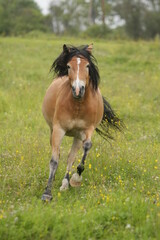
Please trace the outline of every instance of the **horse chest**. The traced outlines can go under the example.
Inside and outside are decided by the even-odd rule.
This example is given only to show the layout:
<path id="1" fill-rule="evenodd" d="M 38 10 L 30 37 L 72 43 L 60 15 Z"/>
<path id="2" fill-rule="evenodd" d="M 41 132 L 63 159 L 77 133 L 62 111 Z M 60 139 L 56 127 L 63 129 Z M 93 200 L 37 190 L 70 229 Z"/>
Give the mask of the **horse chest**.
<path id="1" fill-rule="evenodd" d="M 67 131 L 76 130 L 74 129 L 81 130 L 85 129 L 88 127 L 88 123 L 91 122 L 87 120 L 90 118 L 91 120 L 91 116 L 92 114 L 88 112 L 87 106 L 82 103 L 76 102 L 78 103 L 70 104 L 65 104 L 59 108 L 59 111 L 57 111 L 56 118 L 60 123 L 63 128 Z"/>
<path id="2" fill-rule="evenodd" d="M 75 130 L 78 131 L 84 130 L 88 128 L 88 127 L 92 125 L 96 126 L 97 110 L 98 112 L 96 98 L 90 98 L 87 94 L 83 100 L 75 100 L 72 95 L 72 93 L 63 93 L 58 100 L 56 105 L 56 109 L 54 117 L 55 122 L 59 122 L 62 127 L 67 131 Z"/>
<path id="3" fill-rule="evenodd" d="M 81 102 L 76 104 L 75 104 L 71 106 L 70 111 L 70 113 L 72 117 L 71 117 L 74 121 L 78 122 L 78 125 L 81 125 L 82 121 L 83 122 L 88 122 L 90 118 L 91 122 L 92 120 L 95 116 L 96 112 L 96 110 L 92 105 L 92 108 L 89 104 Z M 83 121 L 82 120 L 83 118 Z"/>
<path id="4" fill-rule="evenodd" d="M 67 113 L 68 117 L 66 119 L 65 123 L 66 127 L 68 130 L 75 129 L 82 129 L 86 128 L 86 116 L 84 107 L 81 106 L 77 104 L 77 105 L 73 106 L 75 107 L 72 106 L 72 108 L 68 109 Z"/>
<path id="5" fill-rule="evenodd" d="M 75 104 L 74 106 L 73 104 L 70 110 L 72 114 L 74 119 L 76 118 L 80 118 L 81 117 L 85 114 L 85 110 L 83 106 L 81 105 L 83 104 Z"/>

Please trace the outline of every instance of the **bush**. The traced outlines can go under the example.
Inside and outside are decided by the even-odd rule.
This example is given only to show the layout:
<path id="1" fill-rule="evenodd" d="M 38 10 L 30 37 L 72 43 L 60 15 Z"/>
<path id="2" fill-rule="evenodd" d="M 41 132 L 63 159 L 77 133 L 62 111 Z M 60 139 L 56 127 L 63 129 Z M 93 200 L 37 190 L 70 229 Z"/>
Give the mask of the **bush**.
<path id="1" fill-rule="evenodd" d="M 89 27 L 83 34 L 84 36 L 89 37 L 105 38 L 109 36 L 108 35 L 112 32 L 111 31 L 106 25 L 93 25 Z"/>

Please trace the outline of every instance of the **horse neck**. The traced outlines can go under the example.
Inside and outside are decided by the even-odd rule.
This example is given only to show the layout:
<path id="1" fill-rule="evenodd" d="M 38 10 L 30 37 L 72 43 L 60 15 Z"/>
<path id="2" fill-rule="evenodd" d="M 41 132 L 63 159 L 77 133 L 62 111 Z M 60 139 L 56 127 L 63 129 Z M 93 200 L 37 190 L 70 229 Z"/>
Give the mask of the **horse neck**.
<path id="1" fill-rule="evenodd" d="M 94 97 L 95 91 L 93 88 L 91 83 L 88 83 L 90 84 L 86 87 L 85 92 L 85 96 L 83 96 L 87 99 L 91 97 Z"/>

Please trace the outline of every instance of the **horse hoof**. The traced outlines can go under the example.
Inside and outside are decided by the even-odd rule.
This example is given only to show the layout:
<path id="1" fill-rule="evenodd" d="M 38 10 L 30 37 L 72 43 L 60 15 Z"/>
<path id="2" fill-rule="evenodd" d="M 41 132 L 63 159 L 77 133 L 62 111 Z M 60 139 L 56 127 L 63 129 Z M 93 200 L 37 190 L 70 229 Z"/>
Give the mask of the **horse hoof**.
<path id="1" fill-rule="evenodd" d="M 41 200 L 45 202 L 50 202 L 52 199 L 52 195 L 44 194 L 43 193 Z"/>
<path id="2" fill-rule="evenodd" d="M 70 180 L 70 185 L 73 187 L 77 187 L 81 186 L 82 178 L 82 176 L 80 176 L 76 173 L 75 172 L 72 176 L 72 178 Z"/>
<path id="3" fill-rule="evenodd" d="M 62 184 L 61 188 L 60 186 L 60 191 L 64 191 L 68 189 L 69 187 L 69 183 L 67 179 L 65 179 L 67 178 L 63 179 Z"/>

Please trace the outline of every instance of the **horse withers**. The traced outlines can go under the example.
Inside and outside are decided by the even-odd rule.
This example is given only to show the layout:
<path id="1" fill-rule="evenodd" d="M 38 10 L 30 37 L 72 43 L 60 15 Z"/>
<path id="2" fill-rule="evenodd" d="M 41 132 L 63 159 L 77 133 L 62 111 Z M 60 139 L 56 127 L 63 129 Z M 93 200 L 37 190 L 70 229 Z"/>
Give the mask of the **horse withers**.
<path id="1" fill-rule="evenodd" d="M 63 50 L 59 57 L 52 64 L 51 69 L 58 75 L 56 77 L 48 89 L 44 98 L 42 110 L 44 117 L 50 128 L 50 142 L 52 150 L 52 157 L 50 161 L 50 172 L 47 186 L 42 196 L 42 200 L 46 201 L 50 201 L 52 198 L 51 192 L 52 184 L 58 165 L 60 150 L 60 145 L 62 140 L 65 135 L 73 137 L 73 144 L 68 157 L 66 173 L 62 182 L 61 191 L 69 188 L 69 184 L 73 187 L 80 186 L 82 179 L 81 175 L 84 170 L 85 159 L 92 145 L 91 140 L 92 135 L 95 130 L 106 139 L 111 136 L 109 131 L 110 127 L 120 130 L 122 125 L 121 122 L 112 109 L 107 101 L 102 96 L 98 86 L 100 78 L 98 69 L 96 63 L 96 59 L 93 57 L 92 52 L 93 44 L 80 47 L 68 46 L 64 45 Z M 84 152 L 80 163 L 77 168 L 77 173 L 74 173 L 70 180 L 70 174 L 77 152 L 82 146 Z"/>

